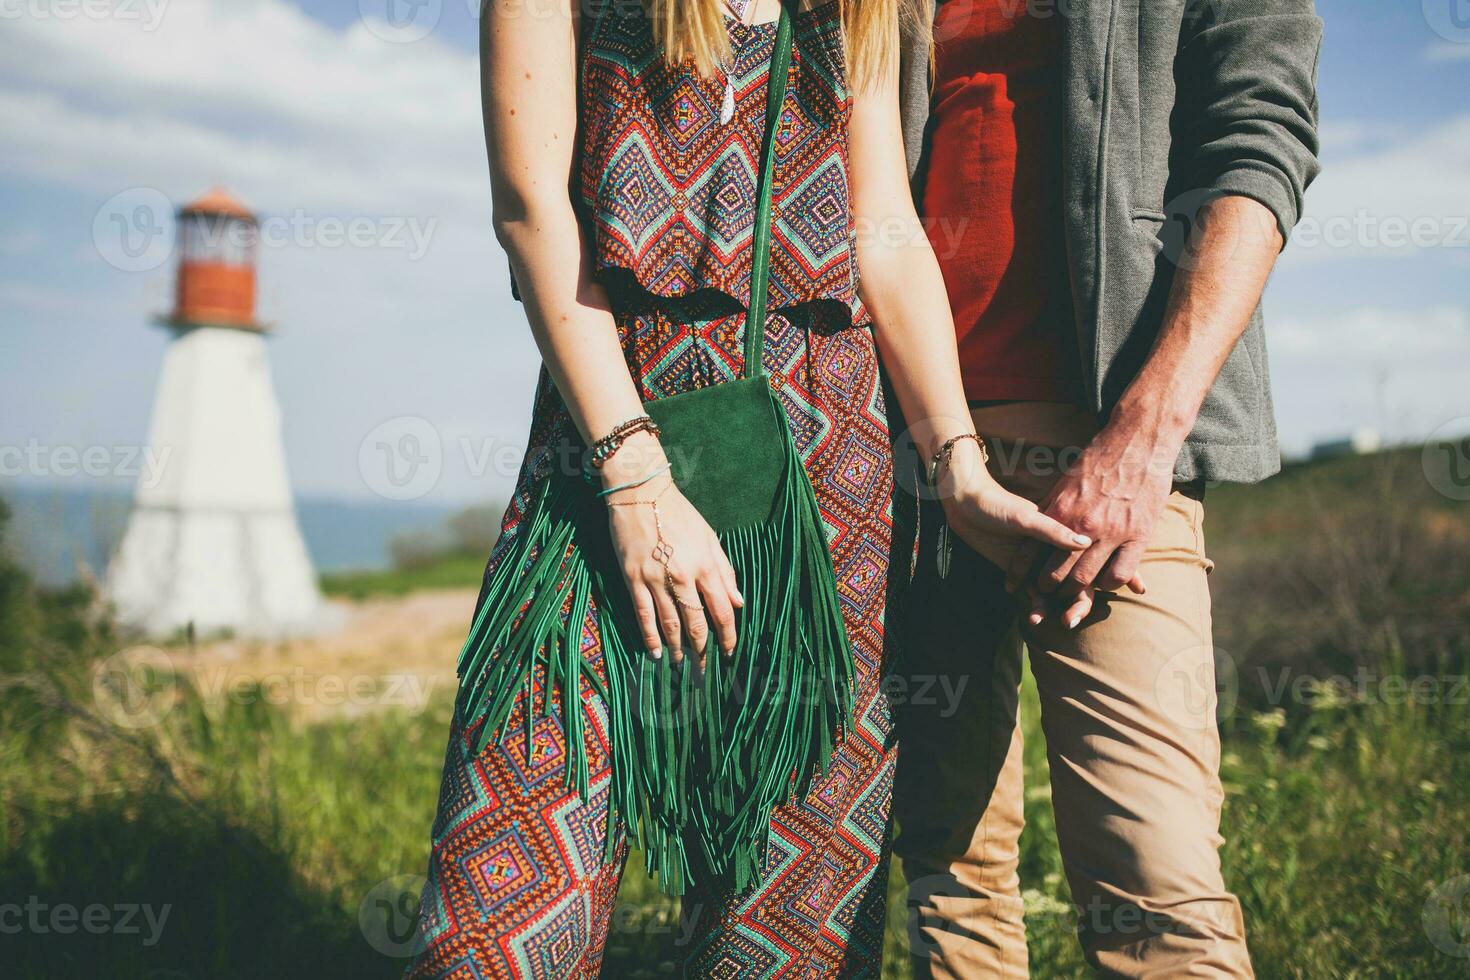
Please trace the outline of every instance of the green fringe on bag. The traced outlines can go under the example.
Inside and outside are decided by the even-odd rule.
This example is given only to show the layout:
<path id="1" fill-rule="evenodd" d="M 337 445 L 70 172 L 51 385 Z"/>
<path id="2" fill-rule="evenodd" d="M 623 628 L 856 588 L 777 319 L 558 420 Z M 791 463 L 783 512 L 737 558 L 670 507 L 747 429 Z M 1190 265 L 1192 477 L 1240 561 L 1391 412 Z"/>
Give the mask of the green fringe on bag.
<path id="1" fill-rule="evenodd" d="M 580 694 L 584 683 L 608 706 L 613 779 L 609 802 L 609 850 L 615 843 L 614 824 L 620 819 L 666 893 L 681 894 L 697 868 L 741 891 L 759 880 L 772 809 L 807 793 L 813 775 L 824 771 L 851 720 L 853 664 L 816 501 L 785 422 L 787 469 L 771 520 L 719 533 L 747 605 L 736 613 L 739 641 L 731 658 L 711 654 L 702 673 L 689 658 L 681 665 L 648 657 L 611 550 L 605 511 L 576 478 L 548 476 L 534 506 L 489 582 L 460 660 L 462 723 L 482 723 L 474 751 L 508 735 L 507 721 L 519 693 L 527 694 L 527 732 L 534 719 L 558 713 L 567 734 L 567 786 L 587 796 L 588 774 Z M 582 630 L 594 595 L 606 684 L 582 658 Z M 545 671 L 540 706 L 529 700 L 536 670 Z"/>

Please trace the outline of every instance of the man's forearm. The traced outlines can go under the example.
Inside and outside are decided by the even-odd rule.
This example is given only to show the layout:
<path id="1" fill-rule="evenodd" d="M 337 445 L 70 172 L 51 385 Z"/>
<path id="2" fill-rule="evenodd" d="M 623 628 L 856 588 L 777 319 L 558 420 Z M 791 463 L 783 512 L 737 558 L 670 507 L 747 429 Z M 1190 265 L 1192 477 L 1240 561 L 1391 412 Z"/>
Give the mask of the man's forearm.
<path id="1" fill-rule="evenodd" d="M 1170 467 L 1192 428 L 1206 394 L 1248 324 L 1283 244 L 1274 213 L 1253 199 L 1228 195 L 1202 207 L 1185 254 L 1181 256 L 1160 334 L 1144 366 L 1113 410 L 1108 425 L 1115 436 L 1127 435 L 1135 448 L 1166 457 L 1158 463 Z M 1147 448 L 1134 440 L 1146 435 Z"/>

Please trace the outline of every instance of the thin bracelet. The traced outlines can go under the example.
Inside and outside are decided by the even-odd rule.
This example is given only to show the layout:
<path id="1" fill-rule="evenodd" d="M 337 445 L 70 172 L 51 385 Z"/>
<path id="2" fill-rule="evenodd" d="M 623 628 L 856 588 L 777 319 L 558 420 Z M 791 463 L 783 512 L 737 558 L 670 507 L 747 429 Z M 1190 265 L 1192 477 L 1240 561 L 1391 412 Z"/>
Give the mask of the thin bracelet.
<path id="1" fill-rule="evenodd" d="M 661 498 L 673 485 L 672 481 L 650 499 L 622 501 L 608 501 L 608 507 L 655 506 Z"/>
<path id="2" fill-rule="evenodd" d="M 597 493 L 598 498 L 604 498 L 620 491 L 643 486 L 655 478 L 671 469 L 671 463 L 666 463 L 638 479 L 616 486 L 602 490 Z"/>
<path id="3" fill-rule="evenodd" d="M 931 460 L 929 471 L 929 481 L 931 488 L 937 488 L 938 479 L 941 468 L 948 465 L 952 458 L 955 447 L 959 442 L 970 440 L 975 442 L 980 452 L 982 464 L 989 462 L 989 456 L 988 449 L 983 439 L 975 432 L 968 432 L 955 436 L 946 441 L 934 455 Z"/>

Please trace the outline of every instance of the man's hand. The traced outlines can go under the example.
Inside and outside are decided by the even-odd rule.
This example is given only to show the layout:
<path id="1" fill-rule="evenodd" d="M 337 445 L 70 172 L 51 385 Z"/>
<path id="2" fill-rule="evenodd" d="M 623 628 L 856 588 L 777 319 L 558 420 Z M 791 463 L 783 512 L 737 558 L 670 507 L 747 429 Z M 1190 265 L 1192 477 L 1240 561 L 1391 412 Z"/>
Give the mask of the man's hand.
<path id="1" fill-rule="evenodd" d="M 1172 487 L 1173 466 L 1182 441 L 1159 426 L 1129 423 L 1126 419 L 1115 419 L 1089 444 L 1075 465 L 1064 474 L 1041 504 L 1041 513 L 1092 538 L 1092 546 L 1082 551 L 1058 551 L 1027 542 L 1020 547 L 1007 570 L 1007 588 L 1014 592 L 1029 586 L 1034 593 L 1031 621 L 1035 625 L 1044 614 L 1045 597 L 1064 611 L 1063 620 L 1072 628 L 1090 611 L 1093 590 L 1114 591 L 1125 586 L 1145 591 L 1137 570 Z"/>
<path id="2" fill-rule="evenodd" d="M 1013 592 L 1028 587 L 1062 609 L 1066 625 L 1073 629 L 1091 608 L 1091 589 L 1113 591 L 1126 585 L 1141 593 L 1138 567 L 1172 487 L 1173 466 L 1209 389 L 1248 323 L 1283 243 L 1274 214 L 1254 199 L 1226 195 L 1203 204 L 1194 219 L 1186 256 L 1174 278 L 1161 330 L 1148 359 L 1113 410 L 1107 424 L 1041 504 L 1043 513 L 1095 540 L 1081 555 L 1060 551 L 1049 552 L 1028 542 L 1008 568 L 1008 586 Z M 1046 610 L 1043 603 L 1031 615 L 1033 625 Z"/>

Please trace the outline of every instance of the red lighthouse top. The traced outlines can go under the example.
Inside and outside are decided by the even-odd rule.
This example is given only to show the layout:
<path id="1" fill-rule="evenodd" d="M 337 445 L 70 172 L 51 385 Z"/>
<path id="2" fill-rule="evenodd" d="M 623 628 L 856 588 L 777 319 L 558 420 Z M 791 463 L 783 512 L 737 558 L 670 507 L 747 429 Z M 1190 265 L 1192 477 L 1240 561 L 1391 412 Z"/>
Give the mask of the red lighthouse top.
<path id="1" fill-rule="evenodd" d="M 174 311 L 163 319 L 174 327 L 223 326 L 260 331 L 266 327 L 255 319 L 256 267 L 260 225 L 255 215 L 227 191 L 217 187 L 178 210 L 179 263 Z"/>

